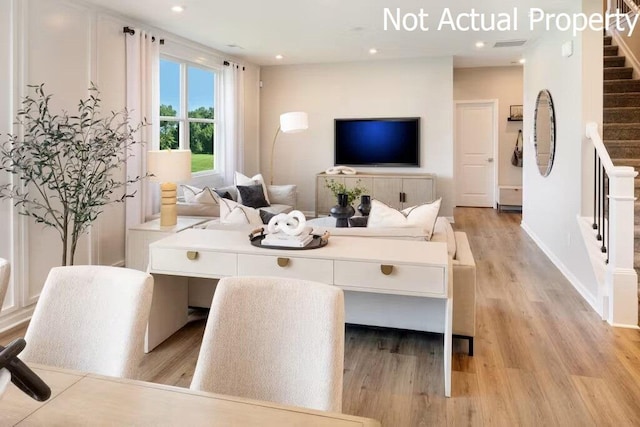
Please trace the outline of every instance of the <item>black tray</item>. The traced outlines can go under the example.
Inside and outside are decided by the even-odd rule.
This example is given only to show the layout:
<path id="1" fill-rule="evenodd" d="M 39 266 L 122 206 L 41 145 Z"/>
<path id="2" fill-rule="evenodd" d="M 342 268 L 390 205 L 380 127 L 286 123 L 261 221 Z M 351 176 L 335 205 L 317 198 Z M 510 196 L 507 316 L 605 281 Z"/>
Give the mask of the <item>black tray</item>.
<path id="1" fill-rule="evenodd" d="M 292 247 L 280 246 L 262 245 L 261 243 L 264 238 L 268 235 L 264 233 L 264 228 L 259 228 L 261 229 L 254 230 L 249 236 L 252 245 L 257 247 L 269 249 L 290 250 L 302 250 L 317 249 L 325 246 L 328 244 L 329 236 L 328 232 L 323 235 L 313 235 L 313 240 L 303 247 Z"/>

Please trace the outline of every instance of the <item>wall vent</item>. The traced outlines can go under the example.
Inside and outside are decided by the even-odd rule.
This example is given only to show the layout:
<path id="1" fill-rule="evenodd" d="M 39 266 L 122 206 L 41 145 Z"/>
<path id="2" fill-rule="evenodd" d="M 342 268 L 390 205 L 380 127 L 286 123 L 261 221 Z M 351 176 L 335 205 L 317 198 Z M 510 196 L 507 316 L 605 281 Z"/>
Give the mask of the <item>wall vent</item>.
<path id="1" fill-rule="evenodd" d="M 517 47 L 521 46 L 525 44 L 527 40 L 508 40 L 504 41 L 499 41 L 495 43 L 493 47 L 496 48 L 513 47 Z"/>

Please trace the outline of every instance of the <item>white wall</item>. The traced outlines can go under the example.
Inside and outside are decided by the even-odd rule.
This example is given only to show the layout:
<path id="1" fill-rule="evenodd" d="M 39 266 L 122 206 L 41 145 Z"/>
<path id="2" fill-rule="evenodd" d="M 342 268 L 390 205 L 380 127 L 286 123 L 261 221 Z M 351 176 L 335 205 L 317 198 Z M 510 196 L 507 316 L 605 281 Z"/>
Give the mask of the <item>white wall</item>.
<path id="1" fill-rule="evenodd" d="M 334 119 L 350 117 L 388 117 L 421 116 L 421 168 L 357 168 L 369 172 L 427 172 L 437 174 L 437 194 L 443 198 L 441 214 L 447 216 L 453 215 L 453 136 L 452 132 L 453 110 L 453 78 L 452 57 L 423 59 L 407 59 L 331 64 L 262 67 L 261 72 L 262 87 L 260 100 L 261 171 L 268 176 L 271 145 L 280 114 L 289 111 L 306 111 L 309 115 L 309 129 L 301 134 L 280 134 L 276 150 L 275 183 L 292 183 L 298 185 L 298 208 L 305 211 L 315 211 L 315 174 L 333 165 Z"/>
<path id="2" fill-rule="evenodd" d="M 589 185 L 589 170 L 592 164 L 586 154 L 588 147 L 584 134 L 586 122 L 602 115 L 602 104 L 594 100 L 602 97 L 602 36 L 590 34 L 573 38 L 569 33 L 545 33 L 539 42 L 526 53 L 526 63 L 524 68 L 525 144 L 523 176 L 523 226 L 550 258 L 581 293 L 597 310 L 597 285 L 578 226 L 577 217 L 583 213 L 583 185 Z M 534 147 L 530 139 L 533 133 L 533 120 L 536 97 L 540 89 L 548 89 L 553 97 L 556 117 L 556 148 L 554 165 L 548 178 L 541 176 L 536 165 Z M 561 44 L 572 39 L 574 46 L 574 55 L 568 58 L 561 57 Z M 573 12 L 582 11 L 582 1 L 573 1 Z M 584 5 L 599 2 L 590 0 Z"/>
<path id="3" fill-rule="evenodd" d="M 99 86 L 103 102 L 103 111 L 120 110 L 125 107 L 125 48 L 123 26 L 140 26 L 166 39 L 168 45 L 175 43 L 204 52 L 218 59 L 221 64 L 224 57 L 221 53 L 163 31 L 74 0 L 3 0 L 0 5 L 0 134 L 10 133 L 16 109 L 26 92 L 25 85 L 45 82 L 45 90 L 53 95 L 52 107 L 74 111 L 79 99 L 86 97 L 91 80 Z M 0 202 L 0 256 L 11 260 L 14 271 L 14 282 L 0 319 L 0 330 L 28 318 L 50 268 L 60 264 L 61 245 L 59 236 L 52 230 L 33 223 L 21 216 L 13 215 L 10 202 Z M 123 204 L 115 204 L 107 207 L 92 228 L 91 232 L 79 245 L 75 262 L 111 265 L 123 265 L 125 256 L 125 221 Z M 245 102 L 249 111 L 249 125 L 246 131 L 248 151 L 252 153 L 248 162 L 253 171 L 257 169 L 258 137 L 257 125 L 258 97 L 257 84 L 259 68 L 251 64 L 244 64 L 249 70 L 252 89 L 248 91 Z M 9 178 L 5 175 L 0 175 L 0 185 Z"/>
<path id="4" fill-rule="evenodd" d="M 474 100 L 483 100 L 498 99 L 498 136 L 499 140 L 498 157 L 498 185 L 518 186 L 522 185 L 522 169 L 511 165 L 511 157 L 518 134 L 518 130 L 523 128 L 523 122 L 511 122 L 506 119 L 510 116 L 510 105 L 523 105 L 523 70 L 521 66 L 504 67 L 464 68 L 454 69 L 454 99 L 459 101 Z"/>
<path id="5" fill-rule="evenodd" d="M 4 136 L 11 131 L 12 118 L 13 114 L 11 93 L 12 95 L 12 41 L 12 18 L 13 14 L 12 7 L 12 2 L 0 2 L 0 136 L 0 144 L 5 140 Z M 0 201 L 0 258 L 8 259 L 12 259 L 12 211 L 10 201 Z M 14 306 L 14 294 L 11 286 L 6 296 L 4 304 L 5 310 L 10 307 Z M 10 183 L 10 176 L 6 173 L 0 171 L 0 186 L 6 184 Z M 3 306 L 0 302 L 0 310 Z"/>

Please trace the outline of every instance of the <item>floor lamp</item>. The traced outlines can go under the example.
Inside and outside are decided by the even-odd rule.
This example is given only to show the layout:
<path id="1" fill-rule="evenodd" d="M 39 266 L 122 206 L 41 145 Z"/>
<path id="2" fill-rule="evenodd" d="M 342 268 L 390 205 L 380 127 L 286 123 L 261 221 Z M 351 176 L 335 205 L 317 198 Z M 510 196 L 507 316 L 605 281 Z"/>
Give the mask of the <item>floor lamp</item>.
<path id="1" fill-rule="evenodd" d="M 191 150 L 154 150 L 148 151 L 147 158 L 147 173 L 152 174 L 151 181 L 160 182 L 161 196 L 160 226 L 175 226 L 177 223 L 177 186 L 175 182 L 183 181 L 187 181 L 191 179 Z"/>
<path id="2" fill-rule="evenodd" d="M 287 133 L 294 133 L 301 132 L 308 129 L 308 115 L 304 112 L 288 112 L 280 115 L 280 123 L 273 140 L 271 153 L 270 174 L 270 184 L 273 185 L 274 166 L 274 155 L 277 138 L 280 132 Z"/>

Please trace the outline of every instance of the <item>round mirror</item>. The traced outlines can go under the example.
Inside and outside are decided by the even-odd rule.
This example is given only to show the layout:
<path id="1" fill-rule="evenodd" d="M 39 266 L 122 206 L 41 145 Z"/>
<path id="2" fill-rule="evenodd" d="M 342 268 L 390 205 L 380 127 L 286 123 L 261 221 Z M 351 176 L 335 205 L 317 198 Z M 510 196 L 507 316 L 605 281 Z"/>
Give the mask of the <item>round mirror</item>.
<path id="1" fill-rule="evenodd" d="M 534 141 L 537 166 L 542 176 L 548 176 L 552 168 L 554 159 L 555 149 L 555 116 L 552 98 L 548 90 L 541 90 L 537 96 L 534 120 Z"/>

